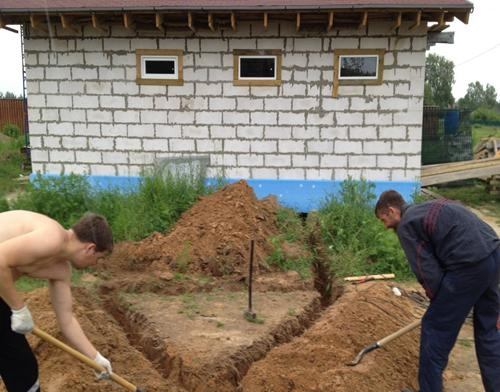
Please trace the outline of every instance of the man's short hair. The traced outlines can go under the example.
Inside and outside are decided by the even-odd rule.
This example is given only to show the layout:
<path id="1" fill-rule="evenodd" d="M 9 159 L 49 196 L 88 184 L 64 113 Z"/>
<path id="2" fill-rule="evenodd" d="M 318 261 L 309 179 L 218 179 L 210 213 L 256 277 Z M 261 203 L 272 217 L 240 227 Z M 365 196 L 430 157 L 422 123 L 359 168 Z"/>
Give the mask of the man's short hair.
<path id="1" fill-rule="evenodd" d="M 113 237 L 111 229 L 105 217 L 95 213 L 87 213 L 82 217 L 71 227 L 78 239 L 82 242 L 88 242 L 96 244 L 96 252 L 112 251 L 113 247 Z"/>
<path id="2" fill-rule="evenodd" d="M 406 203 L 404 199 L 400 193 L 394 190 L 389 190 L 382 192 L 376 204 L 375 209 L 375 215 L 379 217 L 379 213 L 385 211 L 389 207 L 393 207 L 401 210 L 402 206 Z"/>

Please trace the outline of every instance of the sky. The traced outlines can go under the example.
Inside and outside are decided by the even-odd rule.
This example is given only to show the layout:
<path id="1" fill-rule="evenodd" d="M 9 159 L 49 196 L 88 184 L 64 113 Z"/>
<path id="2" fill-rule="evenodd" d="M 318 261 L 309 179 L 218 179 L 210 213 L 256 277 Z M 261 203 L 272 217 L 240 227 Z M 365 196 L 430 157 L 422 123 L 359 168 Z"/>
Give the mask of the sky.
<path id="1" fill-rule="evenodd" d="M 500 14 L 500 0 L 474 0 L 474 12 L 471 14 L 467 25 L 456 18 L 444 32 L 455 32 L 454 44 L 435 44 L 428 52 L 440 55 L 453 62 L 455 66 L 455 83 L 452 91 L 454 96 L 457 100 L 465 95 L 469 84 L 478 81 L 485 87 L 487 83 L 493 86 L 498 94 L 497 99 L 500 99 L 500 36 L 495 33 Z M 0 92 L 12 92 L 17 95 L 23 95 L 22 68 L 20 35 L 0 28 L 0 47 L 3 58 L 0 62 Z"/>

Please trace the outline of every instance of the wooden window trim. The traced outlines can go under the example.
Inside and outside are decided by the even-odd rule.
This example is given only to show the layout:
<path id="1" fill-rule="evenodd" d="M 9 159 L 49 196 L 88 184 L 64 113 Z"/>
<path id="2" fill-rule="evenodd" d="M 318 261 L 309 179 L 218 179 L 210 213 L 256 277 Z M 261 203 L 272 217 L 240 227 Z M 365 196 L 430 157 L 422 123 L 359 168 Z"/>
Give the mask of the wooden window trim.
<path id="1" fill-rule="evenodd" d="M 136 83 L 140 85 L 184 85 L 183 74 L 183 50 L 179 49 L 136 49 Z M 142 56 L 164 56 L 177 57 L 177 79 L 150 78 L 142 78 Z"/>
<path id="2" fill-rule="evenodd" d="M 339 85 L 379 85 L 383 83 L 384 57 L 386 52 L 385 49 L 334 49 L 333 84 L 333 96 L 337 96 Z M 378 57 L 377 79 L 365 79 L 361 78 L 357 79 L 339 79 L 340 67 L 340 57 L 345 55 L 360 56 L 370 56 L 377 55 Z"/>
<path id="3" fill-rule="evenodd" d="M 269 50 L 233 50 L 233 84 L 237 86 L 281 86 L 282 51 L 271 49 Z M 272 56 L 276 57 L 276 78 L 263 80 L 261 79 L 240 79 L 239 77 L 240 69 L 239 71 L 240 56 L 253 56 L 257 57 L 262 56 Z"/>

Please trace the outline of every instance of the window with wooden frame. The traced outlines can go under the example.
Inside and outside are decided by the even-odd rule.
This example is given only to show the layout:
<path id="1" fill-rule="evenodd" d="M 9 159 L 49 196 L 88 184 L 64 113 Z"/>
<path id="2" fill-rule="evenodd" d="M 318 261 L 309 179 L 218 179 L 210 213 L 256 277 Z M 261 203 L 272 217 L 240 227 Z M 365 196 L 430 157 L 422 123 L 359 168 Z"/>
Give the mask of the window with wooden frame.
<path id="1" fill-rule="evenodd" d="M 337 95 L 339 85 L 377 85 L 382 84 L 383 78 L 384 59 L 385 49 L 336 49 L 334 52 L 334 83 L 333 96 Z"/>
<path id="2" fill-rule="evenodd" d="M 281 77 L 282 55 L 281 50 L 233 50 L 233 81 L 234 85 L 274 86 L 281 86 Z"/>
<path id="3" fill-rule="evenodd" d="M 150 85 L 183 85 L 183 50 L 140 49 L 136 49 L 136 80 L 137 84 Z"/>

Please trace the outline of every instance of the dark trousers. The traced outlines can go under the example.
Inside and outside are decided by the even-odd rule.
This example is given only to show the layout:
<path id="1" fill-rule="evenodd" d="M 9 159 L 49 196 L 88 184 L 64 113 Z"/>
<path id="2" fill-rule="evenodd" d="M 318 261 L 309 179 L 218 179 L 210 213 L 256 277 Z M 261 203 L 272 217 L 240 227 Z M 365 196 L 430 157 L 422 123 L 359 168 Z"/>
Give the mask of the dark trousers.
<path id="1" fill-rule="evenodd" d="M 11 330 L 10 320 L 11 312 L 7 304 L 0 297 L 0 375 L 8 392 L 36 392 L 40 390 L 37 387 L 33 388 L 38 381 L 38 365 L 35 357 L 24 335 L 16 333 Z"/>
<path id="2" fill-rule="evenodd" d="M 500 268 L 500 251 L 498 249 L 487 258 L 470 266 L 446 272 L 437 295 L 432 301 L 423 318 L 422 323 L 420 349 L 419 382 L 421 392 L 442 392 L 443 386 L 443 372 L 448 362 L 448 357 L 455 343 L 462 325 L 471 309 L 473 309 L 473 317 L 475 348 L 484 387 L 486 392 L 500 392 L 500 332 L 497 327 L 500 308 L 499 280 Z"/>

